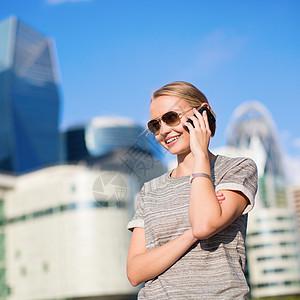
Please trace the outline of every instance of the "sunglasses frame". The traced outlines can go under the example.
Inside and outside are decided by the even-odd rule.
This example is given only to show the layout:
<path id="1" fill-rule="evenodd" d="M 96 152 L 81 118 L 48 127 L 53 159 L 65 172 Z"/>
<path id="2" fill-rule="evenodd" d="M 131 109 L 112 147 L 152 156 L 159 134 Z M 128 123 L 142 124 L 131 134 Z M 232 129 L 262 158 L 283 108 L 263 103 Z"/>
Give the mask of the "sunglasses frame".
<path id="1" fill-rule="evenodd" d="M 148 129 L 152 134 L 156 136 L 157 135 L 160 133 L 161 125 L 162 120 L 165 124 L 166 124 L 171 127 L 174 127 L 179 125 L 181 121 L 181 119 L 184 115 L 185 114 L 189 111 L 193 109 L 195 107 L 193 107 L 188 110 L 180 113 L 179 113 L 175 111 L 171 111 L 167 112 L 160 117 L 155 119 L 150 120 L 147 124 Z M 171 114 L 169 113 L 173 113 L 177 115 L 178 117 L 178 123 L 173 125 L 168 124 L 164 119 L 165 119 L 166 115 Z M 159 128 L 154 132 L 149 128 L 151 128 L 150 126 L 152 125 L 149 125 L 155 121 L 157 121 L 159 125 Z M 153 125 L 152 128 L 154 128 Z"/>

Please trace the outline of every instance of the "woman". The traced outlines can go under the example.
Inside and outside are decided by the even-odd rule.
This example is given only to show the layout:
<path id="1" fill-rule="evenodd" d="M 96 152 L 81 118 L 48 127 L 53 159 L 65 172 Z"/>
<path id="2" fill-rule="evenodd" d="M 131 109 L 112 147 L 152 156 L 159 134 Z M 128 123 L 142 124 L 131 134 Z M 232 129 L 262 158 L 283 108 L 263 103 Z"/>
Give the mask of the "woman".
<path id="1" fill-rule="evenodd" d="M 254 162 L 246 158 L 231 158 L 213 155 L 208 149 L 210 138 L 215 132 L 215 124 L 210 127 L 206 111 L 201 115 L 197 109 L 205 106 L 212 112 L 205 96 L 194 86 L 185 82 L 173 82 L 161 88 L 153 93 L 150 108 L 151 120 L 148 124 L 148 128 L 155 136 L 157 141 L 172 154 L 177 155 L 177 168 L 149 182 L 145 183 L 137 198 L 137 206 L 135 215 L 128 225 L 132 233 L 127 262 L 127 275 L 133 287 L 145 281 L 145 285 L 139 292 L 138 299 L 245 299 L 249 289 L 244 275 L 245 263 L 245 240 L 247 220 L 247 213 L 253 208 L 255 195 L 257 188 L 257 170 Z M 226 199 L 223 203 L 219 203 L 215 191 L 221 191 Z"/>

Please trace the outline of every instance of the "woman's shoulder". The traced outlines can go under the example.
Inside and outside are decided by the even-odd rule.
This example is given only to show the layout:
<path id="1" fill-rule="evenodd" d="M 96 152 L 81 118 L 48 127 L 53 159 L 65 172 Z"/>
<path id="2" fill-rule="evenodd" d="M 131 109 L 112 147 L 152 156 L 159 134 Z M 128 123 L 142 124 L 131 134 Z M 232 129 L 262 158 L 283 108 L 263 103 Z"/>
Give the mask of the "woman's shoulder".
<path id="1" fill-rule="evenodd" d="M 238 167 L 243 167 L 248 168 L 248 167 L 256 169 L 256 165 L 254 161 L 251 158 L 247 157 L 230 157 L 223 155 L 217 155 L 217 156 L 213 164 L 213 166 L 214 168 L 227 170 L 231 168 Z"/>

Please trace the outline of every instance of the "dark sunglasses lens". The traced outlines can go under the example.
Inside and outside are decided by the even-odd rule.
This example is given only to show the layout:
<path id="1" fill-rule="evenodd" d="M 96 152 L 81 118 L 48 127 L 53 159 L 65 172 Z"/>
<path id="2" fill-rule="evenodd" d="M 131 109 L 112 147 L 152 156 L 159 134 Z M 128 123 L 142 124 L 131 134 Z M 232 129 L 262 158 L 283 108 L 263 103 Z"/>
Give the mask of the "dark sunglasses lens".
<path id="1" fill-rule="evenodd" d="M 160 127 L 160 123 L 156 120 L 152 120 L 148 122 L 148 127 L 149 131 L 155 135 L 157 135 L 159 133 Z"/>
<path id="2" fill-rule="evenodd" d="M 167 113 L 162 116 L 162 120 L 168 125 L 171 126 L 175 126 L 179 124 L 180 122 L 180 118 L 178 114 L 179 113 L 173 112 L 169 112 Z"/>

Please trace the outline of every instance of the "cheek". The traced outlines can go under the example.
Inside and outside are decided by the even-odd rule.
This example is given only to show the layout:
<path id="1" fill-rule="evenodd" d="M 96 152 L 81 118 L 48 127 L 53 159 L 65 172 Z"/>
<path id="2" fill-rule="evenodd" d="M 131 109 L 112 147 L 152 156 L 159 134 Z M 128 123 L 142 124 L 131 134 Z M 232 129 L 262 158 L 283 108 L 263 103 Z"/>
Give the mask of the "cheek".
<path id="1" fill-rule="evenodd" d="M 155 138 L 158 143 L 162 143 L 163 140 L 161 136 L 160 135 L 156 135 L 158 136 L 155 136 Z"/>

